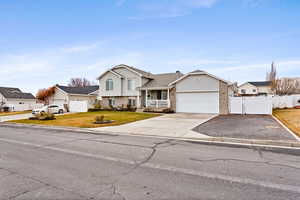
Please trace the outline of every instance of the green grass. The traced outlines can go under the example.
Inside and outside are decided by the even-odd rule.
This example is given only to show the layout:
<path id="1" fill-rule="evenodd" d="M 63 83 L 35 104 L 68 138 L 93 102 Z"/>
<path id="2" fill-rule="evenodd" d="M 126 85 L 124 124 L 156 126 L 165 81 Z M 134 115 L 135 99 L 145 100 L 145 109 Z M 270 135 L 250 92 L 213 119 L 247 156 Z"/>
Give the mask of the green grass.
<path id="1" fill-rule="evenodd" d="M 19 112 L 0 112 L 0 116 L 8 116 L 13 115 L 24 114 L 31 113 L 31 111 L 23 111 Z"/>
<path id="2" fill-rule="evenodd" d="M 108 126 L 113 126 L 120 125 L 141 120 L 147 119 L 158 116 L 160 114 L 129 112 L 107 111 L 100 111 L 98 112 L 91 112 L 81 113 L 69 114 L 58 116 L 57 115 L 55 120 L 44 121 L 36 120 L 14 120 L 9 122 L 11 122 L 27 124 L 34 124 L 54 126 L 64 126 L 73 127 L 88 128 L 92 128 Z M 105 120 L 114 120 L 114 122 L 109 124 L 94 124 L 95 118 L 97 116 L 102 116 L 100 115 L 104 115 Z"/>
<path id="3" fill-rule="evenodd" d="M 273 115 L 278 119 L 297 135 L 300 136 L 300 109 L 277 109 L 273 111 Z"/>

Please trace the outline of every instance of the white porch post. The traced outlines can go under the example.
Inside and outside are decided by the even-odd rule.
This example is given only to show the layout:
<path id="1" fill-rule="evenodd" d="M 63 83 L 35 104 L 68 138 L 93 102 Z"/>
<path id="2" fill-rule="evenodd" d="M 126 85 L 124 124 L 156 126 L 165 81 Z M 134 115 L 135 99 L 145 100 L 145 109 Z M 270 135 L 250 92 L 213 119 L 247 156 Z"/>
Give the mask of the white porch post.
<path id="1" fill-rule="evenodd" d="M 168 87 L 167 93 L 167 97 L 168 105 L 168 109 L 170 106 L 170 94 L 169 93 L 170 91 Z"/>
<path id="2" fill-rule="evenodd" d="M 146 88 L 146 95 L 145 100 L 146 102 L 145 103 L 147 108 L 148 106 L 148 90 Z"/>
<path id="3" fill-rule="evenodd" d="M 140 97 L 138 94 L 137 99 L 137 106 L 136 104 L 137 108 L 139 108 L 141 107 Z"/>

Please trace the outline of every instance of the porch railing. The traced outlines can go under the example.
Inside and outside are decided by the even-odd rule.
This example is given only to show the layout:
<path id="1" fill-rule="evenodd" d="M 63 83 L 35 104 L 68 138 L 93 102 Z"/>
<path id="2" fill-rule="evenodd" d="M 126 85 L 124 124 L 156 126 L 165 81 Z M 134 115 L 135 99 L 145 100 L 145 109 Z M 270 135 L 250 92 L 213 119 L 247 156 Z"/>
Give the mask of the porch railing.
<path id="1" fill-rule="evenodd" d="M 168 100 L 147 100 L 146 103 L 146 107 L 153 107 L 157 108 L 166 107 L 170 107 L 170 101 Z"/>

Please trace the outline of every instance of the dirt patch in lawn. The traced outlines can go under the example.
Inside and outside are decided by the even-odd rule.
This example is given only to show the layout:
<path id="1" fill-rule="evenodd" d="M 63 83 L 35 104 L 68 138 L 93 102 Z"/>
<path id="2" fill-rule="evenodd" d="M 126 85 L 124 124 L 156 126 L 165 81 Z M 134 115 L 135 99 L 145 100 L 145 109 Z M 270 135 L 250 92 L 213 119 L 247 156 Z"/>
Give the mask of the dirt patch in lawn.
<path id="1" fill-rule="evenodd" d="M 273 111 L 273 115 L 289 128 L 291 130 L 300 137 L 300 109 L 279 109 Z"/>
<path id="2" fill-rule="evenodd" d="M 157 114 L 142 113 L 130 112 L 107 111 L 106 111 L 102 111 L 98 112 L 91 112 L 71 114 L 56 116 L 56 119 L 47 121 L 33 120 L 25 119 L 27 120 L 15 120 L 10 122 L 29 124 L 36 124 L 54 126 L 66 126 L 73 127 L 88 128 L 92 128 L 108 126 L 113 126 L 120 125 L 141 120 L 147 119 L 161 115 Z M 114 122 L 107 124 L 95 124 L 95 117 L 98 116 L 102 116 L 100 115 L 104 115 L 105 120 L 113 120 Z"/>

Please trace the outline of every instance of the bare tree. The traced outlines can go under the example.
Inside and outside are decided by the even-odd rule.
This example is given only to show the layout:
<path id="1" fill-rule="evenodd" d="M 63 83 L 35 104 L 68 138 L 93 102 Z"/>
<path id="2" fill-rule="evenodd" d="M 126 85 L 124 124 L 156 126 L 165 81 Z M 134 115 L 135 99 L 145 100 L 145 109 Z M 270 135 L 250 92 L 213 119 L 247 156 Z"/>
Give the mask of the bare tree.
<path id="1" fill-rule="evenodd" d="M 50 87 L 46 89 L 47 88 L 41 89 L 39 90 L 36 96 L 36 98 L 39 99 L 37 100 L 46 104 L 49 104 L 50 97 L 55 94 L 55 87 L 53 86 L 54 87 Z"/>
<path id="2" fill-rule="evenodd" d="M 92 82 L 85 78 L 71 78 L 69 82 L 68 86 L 73 87 L 82 87 L 91 86 L 92 84 Z"/>
<path id="3" fill-rule="evenodd" d="M 275 90 L 276 94 L 281 96 L 286 95 L 296 94 L 300 87 L 300 82 L 297 80 L 290 78 L 280 78 L 282 79 L 277 79 L 275 82 Z"/>

